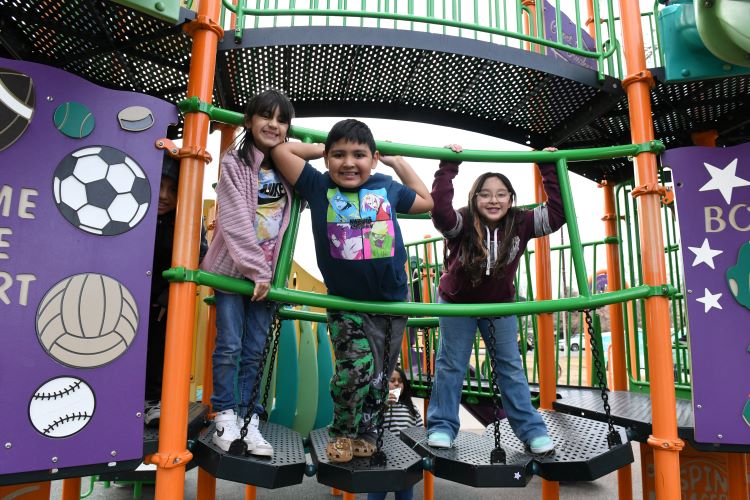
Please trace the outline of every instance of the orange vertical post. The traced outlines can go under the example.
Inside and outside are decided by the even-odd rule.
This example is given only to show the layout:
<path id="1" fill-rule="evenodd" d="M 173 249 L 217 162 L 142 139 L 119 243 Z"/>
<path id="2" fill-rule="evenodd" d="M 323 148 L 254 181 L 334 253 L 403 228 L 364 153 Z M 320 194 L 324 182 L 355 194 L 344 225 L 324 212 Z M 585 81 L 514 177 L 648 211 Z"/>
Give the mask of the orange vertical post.
<path id="1" fill-rule="evenodd" d="M 245 500 L 256 500 L 257 493 L 257 489 L 256 486 L 252 485 L 246 485 L 245 490 Z"/>
<path id="2" fill-rule="evenodd" d="M 610 366 L 612 371 L 612 389 L 616 391 L 627 391 L 628 385 L 626 366 L 626 353 L 624 335 L 623 311 L 621 302 L 609 305 L 609 312 L 611 332 L 612 337 Z M 607 181 L 603 181 L 601 185 L 604 202 L 604 215 L 605 237 L 617 238 L 617 223 L 615 203 L 614 187 Z M 607 272 L 607 289 L 610 293 L 621 289 L 620 261 L 619 261 L 618 243 L 606 243 Z M 632 467 L 628 465 L 617 471 L 618 479 L 618 499 L 623 500 L 632 500 Z"/>
<path id="3" fill-rule="evenodd" d="M 79 500 L 81 493 L 81 478 L 79 477 L 77 478 L 70 478 L 63 480 L 62 500 Z"/>
<path id="4" fill-rule="evenodd" d="M 342 492 L 343 494 L 343 500 L 355 500 L 355 494 L 348 492 Z"/>
<path id="5" fill-rule="evenodd" d="M 668 297 L 653 296 L 645 299 L 648 350 L 651 381 L 651 393 L 653 433 L 648 439 L 648 443 L 654 450 L 656 497 L 661 500 L 680 499 L 680 475 L 679 452 L 685 444 L 677 436 L 676 413 L 676 400 L 674 390 L 672 348 L 669 329 L 670 322 Z M 645 143 L 654 139 L 654 131 L 651 117 L 650 86 L 654 81 L 646 67 L 639 4 L 638 0 L 620 0 L 625 60 L 629 75 L 621 82 L 627 91 L 632 142 Z M 635 156 L 635 172 L 636 186 L 632 194 L 637 198 L 644 285 L 659 286 L 667 282 L 657 169 L 655 153 L 645 152 Z"/>
<path id="6" fill-rule="evenodd" d="M 155 496 L 157 500 L 182 500 L 184 496 L 185 465 L 193 456 L 186 448 L 187 418 L 193 325 L 195 320 L 196 284 L 189 282 L 170 284 L 167 323 L 163 386 L 170 388 L 162 394 L 161 416 L 158 452 L 147 460 L 157 465 Z M 197 157 L 182 158 L 178 192 L 172 265 L 194 270 L 198 264 L 204 160 Z M 212 96 L 217 45 L 223 31 L 217 24 L 220 8 L 220 0 L 201 0 L 196 20 L 185 25 L 186 31 L 192 34 L 193 40 L 187 95 L 196 97 L 205 102 L 211 102 Z M 183 143 L 186 148 L 197 147 L 205 151 L 209 127 L 209 117 L 204 113 L 190 113 L 185 116 Z"/>
<path id="7" fill-rule="evenodd" d="M 430 303 L 430 294 L 432 279 L 436 271 L 430 269 L 433 263 L 432 246 L 428 244 L 427 248 L 423 279 L 423 286 L 422 301 L 426 303 Z M 434 496 L 434 475 L 428 471 L 423 471 L 423 496 L 424 500 L 433 500 Z M 431 345 L 431 351 L 425 354 L 430 356 L 430 375 L 434 374 L 434 357 L 432 353 L 436 351 L 436 346 Z M 429 404 L 429 398 L 425 398 L 423 405 L 423 419 L 425 427 L 427 426 L 427 412 Z M 428 327 L 423 330 L 426 337 L 430 334 Z M 431 236 L 428 234 L 423 237 L 428 240 Z M 437 296 L 433 298 L 437 301 Z"/>
<path id="8" fill-rule="evenodd" d="M 552 404 L 556 399 L 556 384 L 557 372 L 555 360 L 555 341 L 553 319 L 552 313 L 537 314 L 538 340 L 537 344 L 539 363 L 540 408 L 552 411 Z M 548 235 L 534 240 L 535 245 L 536 295 L 536 300 L 548 300 L 552 298 L 550 243 Z M 559 499 L 559 483 L 542 479 L 542 496 L 543 500 Z M 546 201 L 547 197 L 543 187 L 541 174 L 536 166 L 534 172 L 534 180 L 535 202 L 540 203 Z"/>

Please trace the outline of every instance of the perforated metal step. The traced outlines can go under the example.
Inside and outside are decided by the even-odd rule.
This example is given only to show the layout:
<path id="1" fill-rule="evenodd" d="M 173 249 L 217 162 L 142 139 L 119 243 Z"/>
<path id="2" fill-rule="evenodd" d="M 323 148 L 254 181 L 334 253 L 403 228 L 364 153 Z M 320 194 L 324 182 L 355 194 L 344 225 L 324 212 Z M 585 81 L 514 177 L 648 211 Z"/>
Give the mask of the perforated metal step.
<path id="1" fill-rule="evenodd" d="M 199 466 L 215 477 L 235 482 L 253 485 L 269 489 L 273 489 L 301 483 L 306 466 L 305 453 L 302 439 L 297 432 L 280 425 L 261 421 L 259 428 L 262 435 L 273 447 L 274 452 L 272 457 L 263 457 L 252 455 L 245 457 L 229 455 L 214 445 L 211 439 L 215 429 L 214 423 L 199 437 L 193 450 L 194 460 Z"/>
<path id="2" fill-rule="evenodd" d="M 426 430 L 418 428 L 409 429 L 401 434 L 406 443 L 416 447 L 420 454 L 431 457 L 433 461 L 433 472 L 436 476 L 476 487 L 503 487 L 524 486 L 534 474 L 553 481 L 592 481 L 633 462 L 633 454 L 624 429 L 617 427 L 624 444 L 608 449 L 606 438 L 608 428 L 606 424 L 570 415 L 554 412 L 540 411 L 555 446 L 556 453 L 549 457 L 539 457 L 526 453 L 523 445 L 514 435 L 506 418 L 500 422 L 501 444 L 507 455 L 506 464 L 490 464 L 490 453 L 494 447 L 493 425 L 488 426 L 483 436 L 460 431 L 452 449 L 442 450 L 429 447 L 426 443 Z"/>
<path id="3" fill-rule="evenodd" d="M 188 424 L 187 441 L 195 439 L 203 428 L 207 426 L 206 417 L 209 407 L 198 402 L 190 402 L 188 410 Z M 156 453 L 158 448 L 159 431 L 158 427 L 146 427 L 144 430 L 144 456 L 151 454 Z"/>
<path id="4" fill-rule="evenodd" d="M 438 449 L 427 446 L 427 430 L 421 426 L 403 430 L 400 438 L 421 455 L 432 460 L 432 472 L 435 476 L 474 487 L 524 487 L 533 476 L 533 458 L 519 450 L 506 449 L 506 464 L 490 464 L 490 454 L 494 447 L 494 439 L 480 435 L 462 431 L 457 436 L 452 449 Z"/>
<path id="5" fill-rule="evenodd" d="M 320 483 L 352 493 L 358 493 L 384 491 L 397 491 L 409 488 L 418 482 L 422 477 L 422 460 L 420 456 L 403 442 L 388 432 L 384 432 L 383 443 L 383 449 L 387 457 L 387 464 L 383 467 L 371 467 L 369 458 L 355 458 L 351 461 L 346 463 L 333 463 L 328 460 L 325 449 L 328 442 L 327 429 L 323 428 L 312 431 L 310 437 L 311 445 L 309 450 L 313 460 L 317 467 L 317 478 Z"/>

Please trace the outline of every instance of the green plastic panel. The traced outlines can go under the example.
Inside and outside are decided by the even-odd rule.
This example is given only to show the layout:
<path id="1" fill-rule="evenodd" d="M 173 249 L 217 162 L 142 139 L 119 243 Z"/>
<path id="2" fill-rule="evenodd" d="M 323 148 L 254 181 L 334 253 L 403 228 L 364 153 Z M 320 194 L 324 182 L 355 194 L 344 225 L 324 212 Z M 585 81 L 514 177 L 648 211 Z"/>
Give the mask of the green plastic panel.
<path id="1" fill-rule="evenodd" d="M 318 378 L 318 398 L 316 416 L 314 427 L 316 429 L 324 427 L 330 424 L 333 418 L 333 403 L 330 391 L 330 381 L 334 372 L 331 344 L 328 336 L 326 323 L 318 323 L 316 328 L 317 334 L 317 356 Z"/>
<path id="2" fill-rule="evenodd" d="M 179 20 L 180 4 L 179 0 L 113 0 L 114 2 L 134 9 L 162 20 L 176 24 Z"/>
<path id="3" fill-rule="evenodd" d="M 316 416 L 319 386 L 318 381 L 318 371 L 316 354 L 317 340 L 316 336 L 309 321 L 299 321 L 300 328 L 299 349 L 299 363 L 297 405 L 293 428 L 297 432 L 304 438 L 308 436 L 313 427 Z"/>
<path id="4" fill-rule="evenodd" d="M 277 357 L 278 361 L 276 369 L 276 396 L 272 411 L 270 415 L 269 421 L 289 428 L 293 427 L 295 417 L 298 389 L 298 352 L 297 337 L 293 321 L 283 320 L 281 330 Z"/>

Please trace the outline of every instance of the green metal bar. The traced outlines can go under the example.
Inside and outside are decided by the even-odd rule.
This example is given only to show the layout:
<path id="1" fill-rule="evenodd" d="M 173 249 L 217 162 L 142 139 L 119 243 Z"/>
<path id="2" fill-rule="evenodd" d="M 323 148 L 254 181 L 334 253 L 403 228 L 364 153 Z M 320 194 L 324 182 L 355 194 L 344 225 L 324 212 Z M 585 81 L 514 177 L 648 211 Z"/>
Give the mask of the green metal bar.
<path id="1" fill-rule="evenodd" d="M 292 202 L 288 227 L 284 234 L 272 283 L 274 287 L 284 287 L 287 281 L 291 271 L 299 224 L 301 201 L 299 197 L 295 195 Z"/>
<path id="2" fill-rule="evenodd" d="M 586 296 L 590 296 L 587 283 L 587 277 L 586 268 L 582 253 L 582 246 L 572 194 L 572 190 L 568 173 L 566 161 L 562 159 L 557 162 L 557 172 L 563 204 L 564 213 L 572 250 L 575 272 L 579 294 Z"/>
<path id="3" fill-rule="evenodd" d="M 271 287 L 267 298 L 278 302 L 320 307 L 328 309 L 411 316 L 424 315 L 488 317 L 511 315 L 549 313 L 560 310 L 575 310 L 592 309 L 619 302 L 654 296 L 670 296 L 675 292 L 672 286 L 664 285 L 651 287 L 645 285 L 618 291 L 604 293 L 591 297 L 574 297 L 561 299 L 537 301 L 532 303 L 456 304 L 426 304 L 395 302 L 354 301 L 337 296 Z M 199 270 L 187 270 L 183 268 L 173 268 L 163 272 L 164 277 L 172 281 L 188 281 L 233 293 L 251 295 L 255 285 L 248 280 L 228 277 Z"/>

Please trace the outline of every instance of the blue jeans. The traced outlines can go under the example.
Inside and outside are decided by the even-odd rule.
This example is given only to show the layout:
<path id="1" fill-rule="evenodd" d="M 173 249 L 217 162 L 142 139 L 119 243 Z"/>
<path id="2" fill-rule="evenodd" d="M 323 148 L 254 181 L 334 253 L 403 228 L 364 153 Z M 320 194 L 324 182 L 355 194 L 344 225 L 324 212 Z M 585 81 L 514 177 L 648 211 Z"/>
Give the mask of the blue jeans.
<path id="1" fill-rule="evenodd" d="M 215 294 L 216 306 L 216 345 L 212 356 L 213 368 L 213 393 L 211 399 L 213 410 L 217 412 L 234 408 L 243 417 L 248 408 L 253 408 L 253 413 L 261 413 L 264 409 L 257 403 L 262 394 L 262 387 L 255 401 L 249 402 L 258 372 L 266 337 L 275 311 L 275 303 L 267 301 L 252 302 L 248 296 L 224 293 L 217 290 Z M 239 401 L 235 396 L 235 378 L 237 382 Z"/>
<path id="2" fill-rule="evenodd" d="M 395 491 L 394 494 L 395 500 L 412 500 L 413 496 L 413 487 L 400 491 Z M 389 492 L 370 492 L 367 496 L 367 500 L 384 500 L 388 493 Z"/>
<path id="3" fill-rule="evenodd" d="M 439 347 L 435 363 L 435 376 L 427 416 L 428 428 L 429 432 L 445 432 L 454 440 L 459 430 L 459 406 L 462 387 L 478 327 L 487 347 L 489 343 L 488 330 L 489 320 L 470 317 L 439 317 L 440 335 Z M 527 381 L 521 362 L 517 339 L 517 321 L 515 316 L 507 316 L 494 319 L 497 375 L 498 384 L 502 397 L 502 403 L 510 424 L 519 440 L 525 443 L 536 437 L 547 435 L 547 429 L 541 417 L 532 405 Z M 485 351 L 489 357 L 489 348 Z"/>

